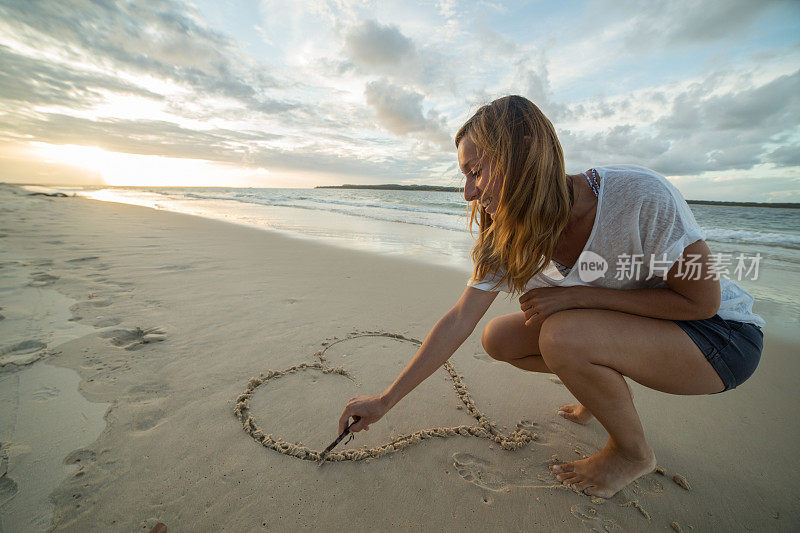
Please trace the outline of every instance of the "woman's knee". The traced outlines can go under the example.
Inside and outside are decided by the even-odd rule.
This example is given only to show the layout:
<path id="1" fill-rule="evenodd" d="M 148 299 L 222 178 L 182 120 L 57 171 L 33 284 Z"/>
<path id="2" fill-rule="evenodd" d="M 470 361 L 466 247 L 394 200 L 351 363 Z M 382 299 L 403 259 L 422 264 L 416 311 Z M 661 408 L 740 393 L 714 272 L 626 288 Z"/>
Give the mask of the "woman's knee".
<path id="1" fill-rule="evenodd" d="M 481 337 L 481 341 L 485 351 L 494 359 L 506 362 L 522 357 L 539 354 L 538 343 L 538 329 L 531 326 L 526 326 L 524 322 L 524 316 L 521 312 L 495 317 L 485 327 Z"/>
<path id="2" fill-rule="evenodd" d="M 503 341 L 503 328 L 499 316 L 489 321 L 482 331 L 481 341 L 482 345 L 487 354 L 494 359 L 501 361 L 506 361 L 508 357 Z"/>
<path id="3" fill-rule="evenodd" d="M 539 345 L 542 356 L 550 368 L 555 369 L 566 366 L 571 366 L 582 360 L 586 354 L 587 336 L 577 333 L 582 332 L 581 317 L 576 313 L 570 313 L 571 309 L 555 313 L 544 320 L 541 326 L 539 337 Z"/>

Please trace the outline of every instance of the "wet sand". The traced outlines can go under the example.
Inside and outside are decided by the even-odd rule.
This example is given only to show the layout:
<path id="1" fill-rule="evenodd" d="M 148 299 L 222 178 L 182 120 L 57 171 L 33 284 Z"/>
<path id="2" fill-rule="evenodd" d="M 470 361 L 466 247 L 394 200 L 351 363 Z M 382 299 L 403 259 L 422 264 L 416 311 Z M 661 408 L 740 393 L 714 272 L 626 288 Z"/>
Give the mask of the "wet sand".
<path id="1" fill-rule="evenodd" d="M 480 345 L 480 328 L 494 316 L 518 310 L 514 301 L 497 300 L 472 336 L 449 361 L 369 430 L 335 451 L 321 467 L 314 459 L 336 435 L 338 417 L 349 396 L 380 392 L 397 375 L 435 322 L 461 295 L 468 272 L 333 247 L 239 226 L 140 207 L 73 198 L 32 197 L 4 185 L 0 189 L 0 275 L 3 279 L 0 354 L 0 421 L 0 515 L 3 530 L 146 530 L 161 521 L 171 530 L 386 530 L 415 527 L 427 530 L 516 529 L 551 531 L 600 530 L 792 531 L 800 521 L 798 462 L 794 455 L 799 435 L 797 378 L 800 317 L 797 308 L 759 299 L 755 310 L 766 319 L 765 349 L 758 372 L 740 388 L 718 396 L 674 397 L 633 384 L 636 404 L 662 471 L 646 475 L 609 500 L 593 499 L 559 485 L 548 468 L 553 463 L 596 453 L 607 437 L 596 420 L 582 427 L 557 416 L 558 406 L 574 401 L 562 383 L 548 375 L 526 373 L 490 359 Z M 50 399 L 87 419 L 85 427 L 53 424 L 32 408 Z M 47 481 L 27 474 L 37 461 L 64 466 Z M 10 385 L 35 374 L 38 380 L 26 393 Z M 39 303 L 28 308 L 22 291 L 38 291 Z M 27 420 L 12 431 L 5 420 Z M 72 383 L 55 375 L 59 370 L 75 377 Z M 53 505 L 41 507 L 43 490 Z M 37 504 L 34 516 L 20 511 Z"/>

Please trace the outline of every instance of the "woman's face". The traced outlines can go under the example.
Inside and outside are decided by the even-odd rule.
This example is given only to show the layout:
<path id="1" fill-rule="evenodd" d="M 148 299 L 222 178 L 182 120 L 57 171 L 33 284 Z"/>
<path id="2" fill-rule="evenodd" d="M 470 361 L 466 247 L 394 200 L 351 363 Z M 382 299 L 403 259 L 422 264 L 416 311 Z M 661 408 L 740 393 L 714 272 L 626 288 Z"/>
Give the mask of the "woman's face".
<path id="1" fill-rule="evenodd" d="M 463 137 L 458 146 L 458 157 L 459 167 L 466 177 L 464 192 L 465 200 L 470 201 L 477 200 L 493 220 L 499 204 L 502 187 L 502 179 L 491 179 L 488 158 L 480 156 L 476 144 L 467 136 Z"/>

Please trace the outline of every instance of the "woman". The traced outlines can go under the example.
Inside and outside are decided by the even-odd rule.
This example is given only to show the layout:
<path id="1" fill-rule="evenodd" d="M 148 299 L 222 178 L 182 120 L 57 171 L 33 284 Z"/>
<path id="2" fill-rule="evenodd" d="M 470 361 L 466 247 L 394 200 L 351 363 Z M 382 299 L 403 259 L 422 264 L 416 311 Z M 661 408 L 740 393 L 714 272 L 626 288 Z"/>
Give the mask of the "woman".
<path id="1" fill-rule="evenodd" d="M 480 231 L 471 254 L 475 263 L 473 275 L 459 301 L 433 328 L 417 353 L 390 387 L 378 396 L 357 396 L 349 401 L 339 421 L 340 433 L 353 415 L 362 417 L 350 430 L 366 430 L 415 387 L 441 366 L 470 335 L 500 290 L 524 294 L 520 297 L 521 311 L 492 319 L 482 333 L 482 343 L 489 356 L 528 371 L 555 373 L 580 403 L 561 407 L 559 414 L 574 422 L 585 423 L 594 415 L 610 435 L 605 448 L 589 458 L 552 467 L 559 481 L 591 495 L 608 498 L 640 476 L 655 470 L 656 458 L 645 437 L 624 375 L 649 388 L 673 394 L 710 394 L 732 389 L 751 376 L 760 360 L 764 320 L 752 312 L 752 297 L 727 277 L 717 277 L 704 234 L 679 191 L 662 176 L 644 168 L 632 166 L 599 167 L 577 175 L 565 175 L 562 150 L 552 124 L 531 101 L 519 96 L 506 96 L 480 108 L 461 128 L 455 138 L 460 168 L 466 176 L 464 198 L 472 204 L 470 224 L 478 218 Z M 631 266 L 621 274 L 610 272 L 613 265 Z M 553 260 L 562 276 L 548 268 Z M 608 271 L 600 274 L 605 260 Z"/>

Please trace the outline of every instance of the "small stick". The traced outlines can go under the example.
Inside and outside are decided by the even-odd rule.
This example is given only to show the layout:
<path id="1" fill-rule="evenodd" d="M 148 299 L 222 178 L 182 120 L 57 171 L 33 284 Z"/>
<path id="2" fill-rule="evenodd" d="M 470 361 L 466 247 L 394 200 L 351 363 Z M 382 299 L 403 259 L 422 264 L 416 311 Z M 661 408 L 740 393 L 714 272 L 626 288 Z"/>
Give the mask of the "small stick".
<path id="1" fill-rule="evenodd" d="M 360 420 L 360 416 L 353 416 L 353 422 L 349 424 L 345 430 L 320 454 L 318 461 L 320 465 L 324 462 L 325 458 L 328 454 L 331 451 L 340 443 L 342 439 L 350 433 L 350 428 Z"/>

